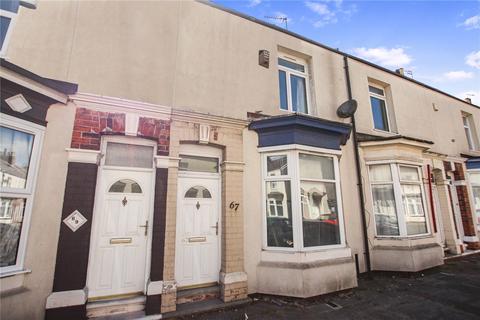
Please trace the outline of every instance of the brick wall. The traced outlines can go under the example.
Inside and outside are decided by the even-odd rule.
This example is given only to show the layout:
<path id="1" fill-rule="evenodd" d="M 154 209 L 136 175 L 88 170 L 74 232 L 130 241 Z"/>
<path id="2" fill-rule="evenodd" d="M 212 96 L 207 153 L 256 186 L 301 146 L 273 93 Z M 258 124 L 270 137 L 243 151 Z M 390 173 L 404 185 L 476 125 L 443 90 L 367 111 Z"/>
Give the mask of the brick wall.
<path id="1" fill-rule="evenodd" d="M 125 135 L 125 119 L 126 115 L 123 113 L 117 113 L 105 112 L 83 108 L 77 108 L 75 118 L 71 144 L 71 148 L 100 150 L 101 135 Z M 157 155 L 168 155 L 169 151 L 170 131 L 170 122 L 165 120 L 156 119 L 144 117 L 140 117 L 138 125 L 137 135 L 146 138 L 157 141 Z"/>

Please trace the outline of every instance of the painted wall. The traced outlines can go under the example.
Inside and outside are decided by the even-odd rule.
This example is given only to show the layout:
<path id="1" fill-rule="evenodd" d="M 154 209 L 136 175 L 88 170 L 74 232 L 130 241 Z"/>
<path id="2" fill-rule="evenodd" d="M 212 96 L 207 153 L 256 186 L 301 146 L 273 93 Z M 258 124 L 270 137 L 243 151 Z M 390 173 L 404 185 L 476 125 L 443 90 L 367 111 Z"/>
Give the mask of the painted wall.
<path id="1" fill-rule="evenodd" d="M 57 104 L 50 107 L 46 117 L 48 124 L 45 133 L 37 180 L 37 185 L 32 212 L 25 259 L 25 268 L 31 270 L 31 272 L 1 279 L 0 286 L 4 285 L 5 281 L 17 281 L 22 284 L 18 291 L 14 289 L 8 294 L 1 297 L 1 319 L 44 319 L 46 298 L 52 292 L 53 279 L 57 249 L 59 229 L 67 168 L 67 154 L 65 150 L 70 144 L 75 110 L 72 104 L 65 105 Z"/>
<path id="2" fill-rule="evenodd" d="M 277 52 L 281 50 L 296 54 L 308 60 L 311 74 L 311 105 L 313 114 L 337 121 L 335 110 L 347 97 L 342 56 L 304 41 L 201 3 L 190 1 L 137 1 L 133 2 L 115 1 L 93 2 L 65 1 L 59 2 L 39 1 L 37 10 L 20 9 L 20 13 L 7 54 L 8 59 L 38 73 L 80 84 L 79 91 L 143 101 L 180 108 L 245 119 L 247 111 L 261 111 L 265 114 L 282 114 L 278 107 L 278 74 L 276 64 Z M 395 111 L 396 125 L 400 134 L 433 140 L 435 145 L 433 150 L 448 154 L 456 154 L 467 149 L 460 111 L 471 113 L 477 126 L 477 139 L 480 132 L 480 109 L 354 60 L 350 60 L 353 95 L 360 102 L 357 116 L 359 132 L 383 135 L 373 129 L 368 90 L 368 77 L 387 84 L 391 93 L 390 101 Z M 270 69 L 258 66 L 258 52 L 262 48 L 270 51 Z M 445 123 L 449 123 L 449 130 L 445 130 Z M 434 111 L 433 102 L 439 110 Z"/>

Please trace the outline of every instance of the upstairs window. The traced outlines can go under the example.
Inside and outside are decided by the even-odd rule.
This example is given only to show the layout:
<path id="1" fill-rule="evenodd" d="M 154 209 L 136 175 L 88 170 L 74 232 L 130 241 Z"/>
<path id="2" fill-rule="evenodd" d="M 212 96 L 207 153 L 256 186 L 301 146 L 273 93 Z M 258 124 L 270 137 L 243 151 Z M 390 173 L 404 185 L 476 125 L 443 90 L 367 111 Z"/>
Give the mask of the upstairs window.
<path id="1" fill-rule="evenodd" d="M 282 55 L 278 58 L 279 78 L 280 109 L 288 111 L 304 113 L 308 113 L 308 70 L 306 61 L 298 58 L 293 58 Z"/>
<path id="2" fill-rule="evenodd" d="M 19 2 L 17 1 L 0 1 L 0 56 L 3 57 L 5 56 L 6 50 L 8 43 L 9 38 L 12 31 L 15 20 L 17 14 Z"/>
<path id="3" fill-rule="evenodd" d="M 467 140 L 468 146 L 470 150 L 476 150 L 476 146 L 473 131 L 473 120 L 471 115 L 467 115 L 465 114 L 462 116 L 463 124 Z"/>
<path id="4" fill-rule="evenodd" d="M 369 85 L 369 92 L 373 118 L 374 128 L 378 130 L 386 131 L 390 131 L 390 126 L 388 116 L 388 112 L 387 108 L 386 97 L 384 88 L 379 87 L 377 86 Z"/>

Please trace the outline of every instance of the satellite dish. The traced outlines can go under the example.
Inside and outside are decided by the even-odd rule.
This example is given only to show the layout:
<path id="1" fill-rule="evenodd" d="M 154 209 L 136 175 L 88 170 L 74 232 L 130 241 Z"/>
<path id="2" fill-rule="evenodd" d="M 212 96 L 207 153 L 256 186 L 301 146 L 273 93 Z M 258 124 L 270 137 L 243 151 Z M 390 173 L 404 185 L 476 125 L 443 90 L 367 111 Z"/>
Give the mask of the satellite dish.
<path id="1" fill-rule="evenodd" d="M 357 108 L 357 101 L 353 99 L 352 99 L 343 103 L 338 107 L 337 111 L 337 115 L 342 118 L 347 118 L 353 116 Z"/>

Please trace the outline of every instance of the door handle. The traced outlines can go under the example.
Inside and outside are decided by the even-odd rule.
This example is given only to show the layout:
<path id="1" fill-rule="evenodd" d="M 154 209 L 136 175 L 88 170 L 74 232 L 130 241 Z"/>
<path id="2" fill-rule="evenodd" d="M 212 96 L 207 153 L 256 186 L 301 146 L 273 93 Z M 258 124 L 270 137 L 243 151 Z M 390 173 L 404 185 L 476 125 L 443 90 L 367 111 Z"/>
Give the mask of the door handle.
<path id="1" fill-rule="evenodd" d="M 211 226 L 211 228 L 215 228 L 216 235 L 218 235 L 218 230 L 219 226 L 218 225 L 218 221 L 217 221 L 215 226 Z"/>
<path id="2" fill-rule="evenodd" d="M 139 227 L 145 228 L 144 231 L 144 235 L 147 236 L 149 223 L 148 220 L 146 220 L 145 225 L 140 225 Z"/>

